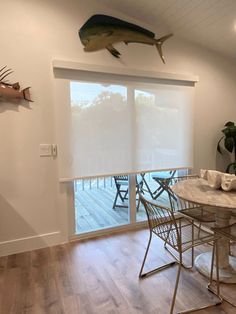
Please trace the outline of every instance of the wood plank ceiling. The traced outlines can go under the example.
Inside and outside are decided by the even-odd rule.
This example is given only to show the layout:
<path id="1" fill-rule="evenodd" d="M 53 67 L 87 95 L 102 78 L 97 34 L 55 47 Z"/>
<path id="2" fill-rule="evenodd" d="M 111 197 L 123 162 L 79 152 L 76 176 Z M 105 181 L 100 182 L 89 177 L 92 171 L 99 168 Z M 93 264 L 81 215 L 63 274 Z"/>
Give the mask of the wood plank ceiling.
<path id="1" fill-rule="evenodd" d="M 111 0 L 99 0 L 108 7 L 139 21 L 145 25 L 150 25 L 150 30 L 154 31 L 158 35 L 162 35 L 167 32 L 173 32 L 174 35 L 194 42 L 219 52 L 230 57 L 236 58 L 236 0 Z"/>

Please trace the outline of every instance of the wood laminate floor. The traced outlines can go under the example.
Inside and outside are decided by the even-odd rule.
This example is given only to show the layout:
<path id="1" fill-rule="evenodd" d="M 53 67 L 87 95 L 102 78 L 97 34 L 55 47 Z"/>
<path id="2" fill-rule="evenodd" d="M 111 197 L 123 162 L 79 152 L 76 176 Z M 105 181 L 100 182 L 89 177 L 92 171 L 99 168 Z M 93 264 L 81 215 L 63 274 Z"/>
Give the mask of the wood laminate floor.
<path id="1" fill-rule="evenodd" d="M 177 267 L 173 267 L 160 273 L 141 280 L 137 278 L 148 238 L 148 230 L 139 230 L 80 242 L 76 242 L 0 258 L 0 314 L 42 314 L 46 313 L 55 314 L 59 313 L 74 314 L 132 314 L 136 313 L 151 314 L 168 314 L 173 290 Z M 176 311 L 205 303 L 214 297 L 206 290 L 206 279 L 196 271 L 189 271 L 183 270 L 181 276 L 176 305 Z M 172 259 L 164 249 L 161 241 L 154 239 L 147 264 L 148 268 L 154 267 Z M 226 303 L 198 313 L 235 314 L 236 309 Z M 235 285 L 228 285 L 228 293 L 236 300 L 236 292 Z M 201 251 L 210 249 L 210 247 L 203 247 Z"/>

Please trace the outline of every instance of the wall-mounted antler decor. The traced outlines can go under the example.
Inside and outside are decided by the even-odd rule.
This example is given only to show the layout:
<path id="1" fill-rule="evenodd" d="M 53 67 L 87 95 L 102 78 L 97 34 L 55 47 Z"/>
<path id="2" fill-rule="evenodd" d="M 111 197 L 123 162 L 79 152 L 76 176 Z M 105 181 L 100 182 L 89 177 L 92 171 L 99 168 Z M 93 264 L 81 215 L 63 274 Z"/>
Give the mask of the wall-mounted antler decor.
<path id="1" fill-rule="evenodd" d="M 4 67 L 0 69 L 0 101 L 2 100 L 15 101 L 19 101 L 23 99 L 32 102 L 29 91 L 30 87 L 28 87 L 22 90 L 20 90 L 20 86 L 19 82 L 13 83 L 14 84 L 8 83 L 8 81 L 4 79 L 13 72 L 11 69 L 6 69 L 6 65 Z"/>

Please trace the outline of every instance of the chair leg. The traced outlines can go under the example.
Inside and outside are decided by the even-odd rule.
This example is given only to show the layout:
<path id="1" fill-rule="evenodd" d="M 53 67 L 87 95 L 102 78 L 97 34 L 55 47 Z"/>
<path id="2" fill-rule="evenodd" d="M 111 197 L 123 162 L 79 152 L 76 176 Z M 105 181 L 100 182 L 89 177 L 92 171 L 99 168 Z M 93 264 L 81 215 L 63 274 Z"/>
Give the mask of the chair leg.
<path id="1" fill-rule="evenodd" d="M 164 243 L 164 247 L 168 252 L 168 253 L 172 255 L 172 257 L 178 262 L 176 263 L 181 263 L 181 264 L 185 269 L 189 269 L 193 268 L 194 264 L 194 247 L 192 247 L 191 252 L 191 264 L 192 265 L 188 266 L 183 263 L 182 257 L 181 256 L 181 260 L 180 262 L 180 258 L 176 255 L 169 249 L 167 245 L 167 241 L 169 236 L 170 230 L 167 235 L 167 237 Z M 193 234 L 194 228 L 192 225 L 192 240 L 193 238 Z M 181 231 L 181 220 L 179 221 L 180 227 L 180 233 Z"/>
<path id="2" fill-rule="evenodd" d="M 123 195 L 122 201 L 124 202 L 125 199 L 126 201 L 128 193 L 128 188 L 125 192 L 124 197 Z"/>
<path id="3" fill-rule="evenodd" d="M 123 204 L 124 202 L 127 198 L 128 192 L 128 188 L 127 190 L 123 190 L 121 189 L 121 185 L 116 183 L 116 188 L 117 190 L 115 198 L 113 203 L 113 207 L 111 208 L 115 209 L 116 207 L 118 208 L 122 208 L 126 207 L 126 208 L 129 206 L 125 205 L 117 205 L 118 196 L 119 198 Z"/>
<path id="4" fill-rule="evenodd" d="M 199 225 L 198 234 L 198 238 L 200 238 L 200 233 L 202 225 L 202 222 L 200 220 Z"/>
<path id="5" fill-rule="evenodd" d="M 144 189 L 143 186 L 145 185 L 147 189 L 148 190 L 144 190 L 147 191 L 149 193 L 153 200 L 153 193 L 150 188 L 148 184 L 145 179 L 145 177 L 143 177 L 143 184 L 141 188 L 141 193 Z"/>
<path id="6" fill-rule="evenodd" d="M 216 242 L 215 240 L 213 247 L 212 255 L 211 268 L 210 277 L 210 281 L 208 285 L 209 288 L 211 284 L 212 284 L 213 278 L 214 261 L 215 251 L 216 246 Z"/>
<path id="7" fill-rule="evenodd" d="M 160 191 L 156 194 L 157 193 L 152 193 L 156 195 L 152 198 L 155 200 L 159 197 L 160 197 L 160 196 L 165 190 L 165 189 L 161 187 Z"/>
<path id="8" fill-rule="evenodd" d="M 219 265 L 218 246 L 217 239 L 214 244 L 213 255 L 215 250 L 216 252 L 216 289 L 216 293 L 211 287 L 213 279 L 214 258 L 214 254 L 212 258 L 211 270 L 210 281 L 207 286 L 208 290 L 214 294 L 223 301 L 225 301 L 231 305 L 231 306 L 236 307 L 236 304 L 232 302 L 232 301 L 227 298 L 226 298 L 221 294 L 220 293 L 220 288 L 219 271 Z"/>
<path id="9" fill-rule="evenodd" d="M 116 195 L 113 203 L 113 207 L 111 208 L 115 209 L 118 196 L 118 192 L 116 192 Z"/>
<path id="10" fill-rule="evenodd" d="M 216 275 L 217 291 L 217 296 L 221 295 L 220 294 L 220 288 L 219 273 L 219 262 L 218 247 L 218 240 L 216 240 L 215 243 L 216 249 L 215 247 L 216 251 Z M 212 265 L 213 267 L 215 266 L 213 265 Z"/>
<path id="11" fill-rule="evenodd" d="M 145 273 L 143 273 L 143 270 L 146 260 L 150 246 L 152 238 L 152 232 L 150 232 L 149 240 L 148 243 L 144 257 L 141 268 L 139 274 L 139 278 L 143 278 L 154 273 L 165 269 L 166 268 L 173 266 L 178 262 L 174 261 L 173 261 L 169 263 L 165 264 Z"/>
<path id="12" fill-rule="evenodd" d="M 150 245 L 152 238 L 152 232 L 150 232 L 148 244 L 146 249 L 144 257 L 141 268 L 139 274 L 139 278 L 143 277 L 147 274 L 142 274 L 144 266 L 147 256 L 150 246 Z"/>
<path id="13" fill-rule="evenodd" d="M 179 312 L 177 313 L 180 314 L 184 314 L 193 312 L 197 311 L 219 305 L 222 303 L 222 299 L 219 294 L 216 294 L 212 289 L 211 291 L 210 284 L 212 283 L 213 273 L 214 259 L 215 247 L 215 243 L 214 243 L 212 255 L 211 269 L 210 278 L 210 282 L 207 287 L 209 291 L 215 294 L 219 300 L 218 302 L 212 303 L 201 307 L 195 308 L 190 309 Z M 217 277 L 219 280 L 219 274 L 218 272 Z M 218 258 L 217 256 L 217 252 L 216 254 L 216 258 Z"/>
<path id="14" fill-rule="evenodd" d="M 172 300 L 170 314 L 173 314 L 173 312 L 175 304 L 177 292 L 179 281 L 181 269 L 182 265 L 183 265 L 182 260 L 182 253 L 180 253 L 179 261 L 180 261 L 177 275 L 176 280 L 174 292 Z M 219 301 L 215 303 L 203 306 L 198 308 L 194 308 L 178 312 L 178 314 L 184 314 L 193 312 L 208 308 L 215 306 L 216 306 L 222 303 L 222 300 L 218 295 Z"/>
<path id="15" fill-rule="evenodd" d="M 138 199 L 137 202 L 138 200 L 137 205 L 136 208 L 138 212 L 139 210 L 140 204 L 140 200 L 139 193 L 136 193 L 137 196 L 138 194 Z"/>
<path id="16" fill-rule="evenodd" d="M 194 261 L 193 258 L 194 254 L 192 253 L 191 264 L 190 266 L 187 265 L 182 262 L 180 262 L 179 258 L 166 246 L 163 247 L 168 251 L 168 252 L 176 261 L 178 264 L 182 263 L 181 266 L 182 264 L 183 268 L 188 269 L 192 269 L 194 265 Z M 193 250 L 192 250 L 192 252 L 195 252 Z"/>
<path id="17" fill-rule="evenodd" d="M 179 281 L 181 269 L 182 263 L 182 257 L 180 257 L 180 261 L 177 274 L 176 279 L 174 291 L 172 300 L 170 314 L 173 314 L 173 312 L 175 304 L 177 292 Z"/>

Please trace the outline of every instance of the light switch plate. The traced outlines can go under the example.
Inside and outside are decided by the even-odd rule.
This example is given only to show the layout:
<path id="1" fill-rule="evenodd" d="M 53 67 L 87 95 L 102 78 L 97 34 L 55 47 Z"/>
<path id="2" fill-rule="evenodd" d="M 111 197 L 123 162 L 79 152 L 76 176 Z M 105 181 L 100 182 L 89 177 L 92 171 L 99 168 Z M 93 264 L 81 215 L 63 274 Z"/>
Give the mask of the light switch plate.
<path id="1" fill-rule="evenodd" d="M 52 145 L 50 144 L 40 144 L 39 147 L 39 152 L 41 157 L 52 156 Z"/>

